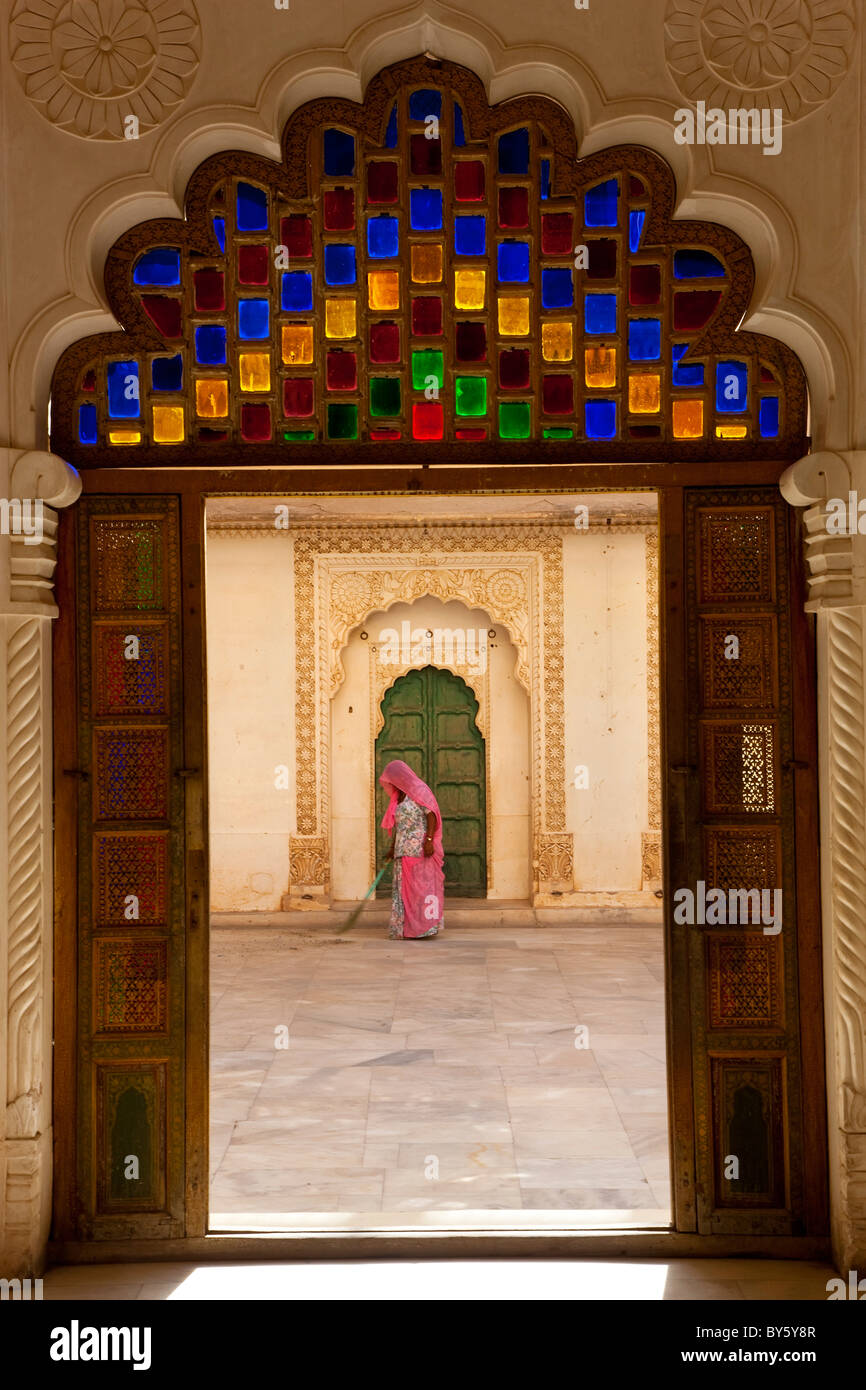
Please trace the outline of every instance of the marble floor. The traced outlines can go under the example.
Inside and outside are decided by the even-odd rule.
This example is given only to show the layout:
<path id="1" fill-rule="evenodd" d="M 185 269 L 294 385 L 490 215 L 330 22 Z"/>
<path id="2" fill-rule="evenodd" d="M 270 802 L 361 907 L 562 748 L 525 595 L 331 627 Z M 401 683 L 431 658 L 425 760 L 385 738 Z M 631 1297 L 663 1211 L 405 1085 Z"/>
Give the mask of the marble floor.
<path id="1" fill-rule="evenodd" d="M 304 1225 L 318 1212 L 338 1226 L 338 1214 L 367 1215 L 379 1226 L 388 1214 L 499 1213 L 498 1226 L 508 1213 L 580 1213 L 571 1223 L 665 1225 L 670 1221 L 661 928 L 654 926 L 507 927 L 459 925 L 432 940 L 389 941 L 378 924 L 338 935 L 333 928 L 216 927 L 211 934 L 211 1225 L 215 1229 Z"/>

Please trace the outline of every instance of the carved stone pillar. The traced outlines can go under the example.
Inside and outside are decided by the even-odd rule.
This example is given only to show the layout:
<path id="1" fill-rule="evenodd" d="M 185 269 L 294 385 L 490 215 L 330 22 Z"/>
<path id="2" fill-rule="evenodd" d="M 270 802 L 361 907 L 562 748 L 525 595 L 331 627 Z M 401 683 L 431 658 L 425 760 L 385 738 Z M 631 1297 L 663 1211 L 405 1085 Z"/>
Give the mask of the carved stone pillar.
<path id="1" fill-rule="evenodd" d="M 4 1089 L 0 1115 L 0 1278 L 40 1273 L 49 1229 L 51 1208 L 52 826 L 51 791 L 51 701 L 50 622 L 57 614 L 51 586 L 56 562 L 57 510 L 73 503 L 81 492 L 81 479 L 62 459 L 48 453 L 0 449 L 0 734 L 0 1075 Z"/>
<path id="2" fill-rule="evenodd" d="M 821 823 L 823 950 L 829 1136 L 831 1220 L 834 1256 L 841 1271 L 866 1267 L 866 698 L 866 640 L 866 535 L 838 533 L 834 502 L 843 500 L 847 512 L 850 492 L 866 500 L 866 451 L 843 454 L 826 452 L 806 456 L 788 469 L 781 480 L 782 493 L 792 505 L 809 507 L 804 516 L 809 595 L 806 608 L 817 615 L 818 696 Z"/>

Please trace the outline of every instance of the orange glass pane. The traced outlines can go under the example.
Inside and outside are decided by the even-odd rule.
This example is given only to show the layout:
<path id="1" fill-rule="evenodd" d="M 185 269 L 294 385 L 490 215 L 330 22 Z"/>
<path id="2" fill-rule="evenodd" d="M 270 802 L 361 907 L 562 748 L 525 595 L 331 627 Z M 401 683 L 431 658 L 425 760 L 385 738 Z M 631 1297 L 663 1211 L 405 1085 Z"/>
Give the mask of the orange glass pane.
<path id="1" fill-rule="evenodd" d="M 430 284 L 442 282 L 443 274 L 443 247 L 439 244 L 424 244 L 411 245 L 411 277 L 413 282 Z"/>
<path id="2" fill-rule="evenodd" d="M 530 302 L 528 297 L 501 297 L 498 302 L 498 313 L 499 333 L 503 336 L 526 336 L 529 332 L 529 306 Z"/>
<path id="3" fill-rule="evenodd" d="M 544 360 L 550 362 L 572 361 L 573 355 L 573 327 L 571 322 L 559 320 L 542 323 L 542 355 Z"/>
<path id="4" fill-rule="evenodd" d="M 183 441 L 185 437 L 184 411 L 182 406 L 153 406 L 153 437 L 155 443 L 178 443 Z"/>
<path id="5" fill-rule="evenodd" d="M 291 365 L 307 365 L 312 363 L 314 341 L 312 325 L 291 324 L 282 327 L 282 359 L 284 363 Z"/>
<path id="6" fill-rule="evenodd" d="M 141 433 L 137 430 L 117 430 L 113 431 L 109 431 L 109 440 L 111 444 L 138 444 L 141 439 Z"/>
<path id="7" fill-rule="evenodd" d="M 703 420 L 703 402 L 699 400 L 674 400 L 672 408 L 673 432 L 674 437 L 684 439 L 701 437 L 704 431 Z"/>
<path id="8" fill-rule="evenodd" d="M 736 439 L 745 438 L 748 432 L 746 425 L 721 425 L 716 427 L 716 438 Z"/>
<path id="9" fill-rule="evenodd" d="M 351 339 L 357 336 L 356 322 L 356 303 L 354 299 L 327 299 L 325 303 L 325 334 L 328 339 Z"/>
<path id="10" fill-rule="evenodd" d="M 464 269 L 455 272 L 454 302 L 457 310 L 480 310 L 484 308 L 486 295 L 486 271 L 482 269 Z"/>
<path id="11" fill-rule="evenodd" d="M 201 378 L 196 380 L 196 412 L 198 416 L 206 418 L 221 418 L 228 415 L 228 382 L 224 379 L 209 379 Z"/>
<path id="12" fill-rule="evenodd" d="M 616 348 L 592 347 L 585 349 L 585 377 L 586 385 L 591 388 L 610 388 L 616 385 Z"/>
<path id="13" fill-rule="evenodd" d="M 241 390 L 245 392 L 264 392 L 270 390 L 270 358 L 268 353 L 240 353 L 238 359 Z"/>
<path id="14" fill-rule="evenodd" d="M 660 375 L 642 373 L 629 375 L 629 412 L 634 413 L 657 413 L 660 409 Z"/>
<path id="15" fill-rule="evenodd" d="M 395 270 L 378 270 L 368 272 L 368 297 L 370 309 L 374 311 L 394 311 L 400 309 L 400 293 L 399 272 Z"/>

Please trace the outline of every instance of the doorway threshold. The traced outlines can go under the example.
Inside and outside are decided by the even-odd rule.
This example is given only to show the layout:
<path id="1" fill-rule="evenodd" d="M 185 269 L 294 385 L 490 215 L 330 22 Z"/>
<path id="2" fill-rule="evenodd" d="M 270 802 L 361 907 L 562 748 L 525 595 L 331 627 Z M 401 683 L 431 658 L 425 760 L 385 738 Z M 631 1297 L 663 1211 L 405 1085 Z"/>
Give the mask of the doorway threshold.
<path id="1" fill-rule="evenodd" d="M 565 1232 L 635 1230 L 670 1231 L 671 1225 L 670 1212 L 662 1207 L 645 1209 L 577 1210 L 444 1210 L 428 1212 L 399 1211 L 369 1213 L 322 1212 L 212 1213 L 209 1234 L 268 1232 L 356 1234 L 379 1232 L 396 1235 L 425 1232 Z"/>

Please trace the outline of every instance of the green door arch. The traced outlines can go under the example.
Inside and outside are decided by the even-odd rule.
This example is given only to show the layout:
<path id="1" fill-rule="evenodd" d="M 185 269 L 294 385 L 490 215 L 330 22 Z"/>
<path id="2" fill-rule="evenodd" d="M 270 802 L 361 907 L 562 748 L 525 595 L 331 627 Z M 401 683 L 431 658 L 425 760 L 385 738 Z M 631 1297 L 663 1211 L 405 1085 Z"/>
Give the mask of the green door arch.
<path id="1" fill-rule="evenodd" d="M 486 897 L 487 880 L 486 847 L 486 772 L 484 740 L 477 726 L 478 701 L 464 680 L 447 669 L 426 666 L 399 677 L 381 701 L 384 724 L 376 741 L 377 871 L 382 865 L 391 838 L 379 827 L 388 801 L 378 779 L 387 762 L 397 758 L 406 762 L 433 789 L 442 812 L 446 893 L 458 897 Z M 379 886 L 378 895 L 390 895 L 390 867 Z"/>

